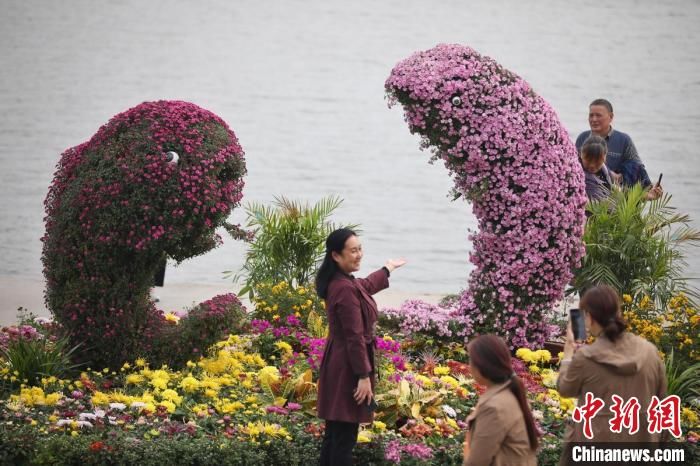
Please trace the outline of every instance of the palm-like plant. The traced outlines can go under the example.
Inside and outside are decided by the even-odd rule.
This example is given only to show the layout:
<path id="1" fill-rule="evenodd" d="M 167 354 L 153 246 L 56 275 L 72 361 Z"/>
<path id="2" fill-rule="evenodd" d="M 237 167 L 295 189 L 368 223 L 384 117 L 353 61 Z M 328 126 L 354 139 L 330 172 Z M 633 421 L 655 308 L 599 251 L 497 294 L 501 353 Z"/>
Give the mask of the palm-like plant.
<path id="1" fill-rule="evenodd" d="M 239 274 L 234 277 L 234 281 L 244 277 L 244 285 L 239 294 L 248 293 L 252 300 L 255 292 L 254 284 L 266 282 L 277 283 L 284 281 L 291 287 L 310 284 L 313 279 L 317 266 L 325 253 L 325 239 L 337 226 L 327 220 L 342 203 L 340 198 L 332 196 L 323 199 L 312 206 L 280 197 L 276 197 L 272 207 L 257 203 L 251 203 L 246 206 L 248 220 L 247 227 L 253 230 L 254 236 L 250 243 L 245 262 Z"/>
<path id="2" fill-rule="evenodd" d="M 700 397 L 700 362 L 695 363 L 688 366 L 684 363 L 675 361 L 673 349 L 665 358 L 665 364 L 667 380 L 667 393 L 670 395 L 678 395 L 682 400 L 687 401 Z"/>
<path id="3" fill-rule="evenodd" d="M 41 378 L 53 376 L 60 378 L 70 374 L 78 369 L 83 364 L 74 364 L 71 360 L 80 346 L 80 344 L 70 347 L 68 337 L 61 337 L 52 342 L 48 337 L 36 339 L 29 339 L 21 338 L 9 343 L 8 347 L 0 350 L 0 360 L 4 362 L 10 373 L 17 374 L 18 384 L 22 382 L 29 385 L 40 385 Z M 11 384 L 0 383 L 0 393 L 11 388 Z"/>
<path id="4" fill-rule="evenodd" d="M 682 292 L 692 297 L 698 298 L 698 293 L 685 275 L 684 249 L 688 246 L 700 246 L 700 232 L 690 227 L 690 217 L 679 213 L 670 204 L 671 196 L 666 194 L 659 199 L 648 202 L 644 201 L 645 191 L 638 185 L 626 190 L 614 189 L 608 199 L 590 202 L 587 207 L 589 215 L 583 238 L 586 248 L 586 254 L 581 267 L 575 272 L 573 291 L 581 292 L 590 287 L 603 283 L 614 287 L 621 293 L 629 293 L 635 296 L 649 295 L 662 310 L 674 293 Z"/>

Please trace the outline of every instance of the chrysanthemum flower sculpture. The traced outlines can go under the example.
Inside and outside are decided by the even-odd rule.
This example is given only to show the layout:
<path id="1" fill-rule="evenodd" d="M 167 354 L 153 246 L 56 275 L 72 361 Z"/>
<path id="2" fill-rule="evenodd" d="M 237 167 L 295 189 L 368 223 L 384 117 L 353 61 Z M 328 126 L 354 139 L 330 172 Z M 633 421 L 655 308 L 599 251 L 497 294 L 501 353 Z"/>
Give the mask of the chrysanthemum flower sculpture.
<path id="1" fill-rule="evenodd" d="M 472 235 L 473 247 L 470 260 L 476 267 L 469 279 L 469 286 L 459 302 L 460 310 L 473 317 L 475 332 L 496 332 L 506 337 L 514 348 L 540 346 L 547 335 L 548 323 L 542 315 L 563 297 L 563 292 L 584 252 L 581 240 L 585 219 L 585 202 L 584 179 L 575 148 L 553 109 L 521 78 L 490 59 L 465 46 L 441 44 L 432 49 L 416 53 L 396 65 L 385 84 L 390 104 L 401 103 L 411 132 L 422 135 L 424 148 L 432 148 L 435 159 L 442 160 L 453 178 L 455 193 L 471 201 L 480 230 Z"/>
<path id="2" fill-rule="evenodd" d="M 155 272 L 165 256 L 180 261 L 209 251 L 221 242 L 214 229 L 224 225 L 233 208 L 240 204 L 245 170 L 244 153 L 235 135 L 218 116 L 193 104 L 179 101 L 158 101 L 143 103 L 114 117 L 88 141 L 63 152 L 46 199 L 46 233 L 42 239 L 44 272 L 47 283 L 46 302 L 56 319 L 71 333 L 74 343 L 82 343 L 83 356 L 97 367 L 104 365 L 114 367 L 141 354 L 149 354 L 168 324 L 148 296 Z"/>

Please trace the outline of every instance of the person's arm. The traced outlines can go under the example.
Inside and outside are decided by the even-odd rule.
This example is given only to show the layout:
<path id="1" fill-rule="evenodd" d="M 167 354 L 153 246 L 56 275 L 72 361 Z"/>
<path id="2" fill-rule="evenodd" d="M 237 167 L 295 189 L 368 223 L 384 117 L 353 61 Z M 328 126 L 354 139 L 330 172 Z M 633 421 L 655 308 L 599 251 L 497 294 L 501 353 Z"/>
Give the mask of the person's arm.
<path id="1" fill-rule="evenodd" d="M 495 408 L 487 405 L 480 407 L 474 425 L 469 444 L 469 455 L 463 461 L 463 466 L 478 466 L 491 464 L 493 458 L 499 450 L 506 436 L 508 426 L 504 426 Z"/>
<path id="2" fill-rule="evenodd" d="M 389 287 L 389 270 L 384 267 L 372 273 L 365 278 L 356 278 L 355 280 L 359 286 L 360 286 L 368 293 L 372 295 Z"/>
<path id="3" fill-rule="evenodd" d="M 609 196 L 609 192 L 602 183 L 599 182 L 592 177 L 586 175 L 585 180 L 585 190 L 589 201 L 596 201 L 604 199 Z"/>
<path id="4" fill-rule="evenodd" d="M 561 362 L 560 369 L 557 381 L 557 390 L 562 397 L 576 397 L 580 396 L 585 375 L 585 366 L 586 358 L 578 351 L 570 360 L 565 357 Z"/>
<path id="5" fill-rule="evenodd" d="M 382 268 L 374 272 L 364 279 L 360 278 L 356 279 L 356 282 L 368 293 L 372 295 L 384 289 L 388 288 L 389 284 L 388 278 L 391 272 L 407 263 L 404 259 L 389 259 Z"/>
<path id="6" fill-rule="evenodd" d="M 625 145 L 622 156 L 622 160 L 625 161 L 630 160 L 634 160 L 640 163 L 642 162 L 638 154 L 638 152 L 631 138 L 628 137 L 627 142 Z"/>
<path id="7" fill-rule="evenodd" d="M 583 366 L 585 362 L 582 353 L 576 353 L 577 344 L 574 338 L 570 319 L 567 326 L 563 358 L 560 364 L 560 369 L 557 381 L 557 389 L 562 397 L 576 397 L 580 395 L 584 375 Z"/>

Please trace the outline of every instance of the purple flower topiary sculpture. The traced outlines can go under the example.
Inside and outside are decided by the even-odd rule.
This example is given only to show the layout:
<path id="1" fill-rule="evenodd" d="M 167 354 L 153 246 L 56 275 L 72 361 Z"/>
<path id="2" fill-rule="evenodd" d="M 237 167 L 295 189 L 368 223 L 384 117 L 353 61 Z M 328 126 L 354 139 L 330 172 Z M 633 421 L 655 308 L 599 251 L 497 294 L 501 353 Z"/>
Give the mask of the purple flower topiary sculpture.
<path id="1" fill-rule="evenodd" d="M 470 277 L 468 290 L 460 297 L 459 308 L 463 313 L 472 316 L 475 333 L 494 332 L 503 335 L 513 347 L 539 346 L 547 336 L 548 326 L 544 315 L 561 297 L 585 251 L 581 241 L 585 219 L 584 209 L 586 200 L 583 175 L 575 148 L 553 109 L 520 77 L 466 46 L 441 44 L 429 50 L 415 53 L 395 66 L 385 84 L 391 105 L 397 102 L 403 106 L 410 131 L 423 137 L 422 146 L 432 148 L 435 160 L 441 158 L 454 180 L 454 191 L 471 201 L 479 224 L 479 231 L 471 236 L 474 248 L 469 260 L 476 266 Z"/>
<path id="2" fill-rule="evenodd" d="M 124 361 L 152 352 L 166 325 L 162 312 L 156 309 L 149 295 L 155 271 L 166 256 L 179 261 L 207 252 L 221 242 L 214 229 L 224 224 L 232 209 L 240 203 L 245 171 L 244 153 L 235 135 L 218 116 L 193 104 L 179 101 L 159 101 L 144 103 L 115 116 L 88 141 L 63 152 L 46 199 L 46 233 L 42 239 L 44 272 L 47 283 L 46 302 L 56 319 L 68 330 L 74 343 L 82 343 L 82 357 L 96 366 L 118 367 Z"/>

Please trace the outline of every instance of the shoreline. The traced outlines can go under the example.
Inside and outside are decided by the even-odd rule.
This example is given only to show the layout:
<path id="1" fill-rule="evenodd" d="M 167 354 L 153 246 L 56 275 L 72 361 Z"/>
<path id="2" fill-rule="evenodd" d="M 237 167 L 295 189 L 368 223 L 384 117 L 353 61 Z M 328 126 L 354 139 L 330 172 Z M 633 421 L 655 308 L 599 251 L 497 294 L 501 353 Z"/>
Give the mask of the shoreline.
<path id="1" fill-rule="evenodd" d="M 13 325 L 17 320 L 17 310 L 21 307 L 39 317 L 50 317 L 50 313 L 44 303 L 44 280 L 34 277 L 27 277 L 11 275 L 0 275 L 0 294 L 1 298 L 0 317 L 0 326 Z M 219 285 L 200 283 L 175 283 L 166 281 L 166 286 L 153 289 L 155 293 L 160 299 L 156 306 L 166 312 L 184 310 L 220 294 L 232 293 L 233 289 L 228 282 Z M 445 294 L 415 292 L 390 288 L 376 294 L 375 298 L 379 308 L 388 307 L 398 307 L 405 301 L 409 299 L 419 299 L 435 305 Z M 246 307 L 250 308 L 247 297 L 240 299 Z"/>

